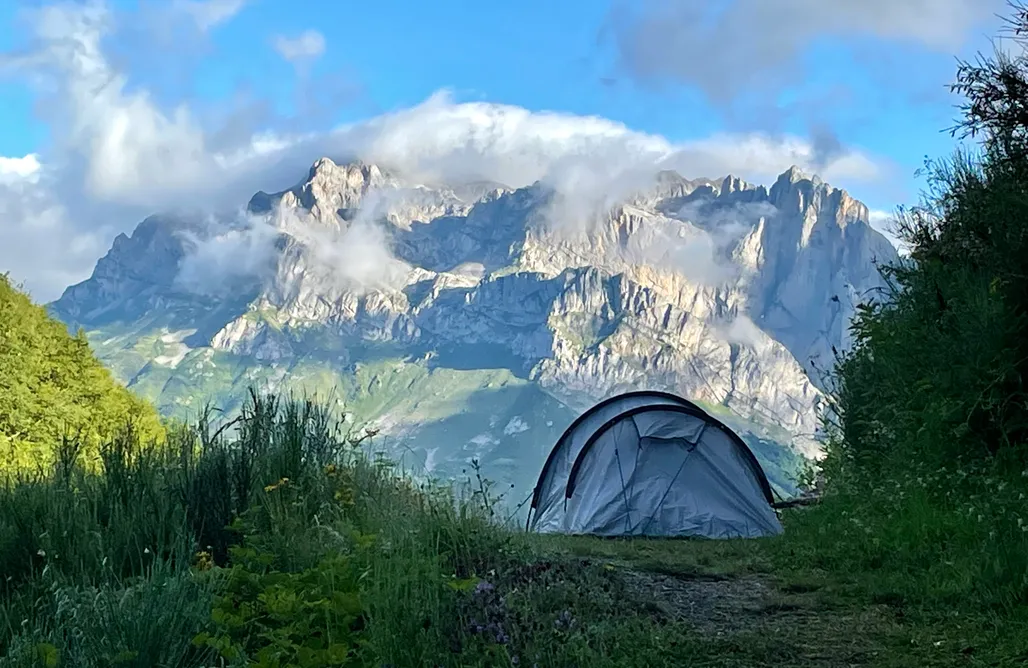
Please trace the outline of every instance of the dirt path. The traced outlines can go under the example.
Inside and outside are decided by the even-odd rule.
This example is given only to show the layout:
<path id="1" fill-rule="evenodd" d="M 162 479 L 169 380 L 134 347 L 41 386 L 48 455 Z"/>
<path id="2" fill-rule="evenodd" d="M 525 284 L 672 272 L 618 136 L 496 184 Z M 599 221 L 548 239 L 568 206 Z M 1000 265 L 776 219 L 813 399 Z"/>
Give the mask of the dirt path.
<path id="1" fill-rule="evenodd" d="M 606 541 L 574 538 L 554 545 L 560 554 L 603 564 L 624 598 L 621 605 L 653 619 L 691 658 L 685 665 L 816 668 L 862 666 L 970 666 L 967 656 L 938 644 L 930 630 L 911 626 L 897 607 L 857 600 L 832 587 L 821 575 L 812 572 L 806 580 L 780 577 L 755 551 L 711 543 Z"/>
<path id="2" fill-rule="evenodd" d="M 816 588 L 784 587 L 767 574 L 714 575 L 693 573 L 675 574 L 642 570 L 625 564 L 619 573 L 634 603 L 656 617 L 674 623 L 681 623 L 701 638 L 707 639 L 712 654 L 722 653 L 725 665 L 746 665 L 747 659 L 755 665 L 810 667 L 829 667 L 888 665 L 919 665 L 912 651 L 909 662 L 894 663 L 883 641 L 893 637 L 899 629 L 894 612 L 883 606 L 852 607 L 829 605 Z"/>
<path id="3" fill-rule="evenodd" d="M 765 579 L 757 576 L 744 576 L 736 578 L 700 575 L 687 577 L 627 569 L 622 572 L 622 577 L 627 588 L 639 604 L 670 620 L 685 622 L 703 633 L 722 634 L 754 629 L 766 614 L 774 589 Z"/>

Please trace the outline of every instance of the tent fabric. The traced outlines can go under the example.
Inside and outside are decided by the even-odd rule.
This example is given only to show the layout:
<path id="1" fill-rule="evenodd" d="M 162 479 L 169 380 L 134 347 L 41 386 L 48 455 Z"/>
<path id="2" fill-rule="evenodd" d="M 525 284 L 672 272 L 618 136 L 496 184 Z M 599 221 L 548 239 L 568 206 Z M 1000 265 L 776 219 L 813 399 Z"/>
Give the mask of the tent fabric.
<path id="1" fill-rule="evenodd" d="M 531 509 L 548 508 L 558 502 L 563 502 L 564 486 L 555 481 L 566 481 L 574 462 L 589 436 L 610 419 L 628 410 L 649 405 L 672 405 L 689 406 L 701 412 L 694 404 L 680 397 L 666 392 L 643 390 L 618 395 L 604 400 L 587 410 L 568 427 L 556 443 L 544 465 L 533 493 Z"/>
<path id="2" fill-rule="evenodd" d="M 720 422 L 686 400 L 663 394 L 632 393 L 608 400 L 572 424 L 555 446 L 535 490 L 529 528 L 542 533 L 590 534 L 608 536 L 700 536 L 712 538 L 757 537 L 782 533 L 782 528 L 773 507 L 770 486 L 754 455 L 740 438 Z"/>

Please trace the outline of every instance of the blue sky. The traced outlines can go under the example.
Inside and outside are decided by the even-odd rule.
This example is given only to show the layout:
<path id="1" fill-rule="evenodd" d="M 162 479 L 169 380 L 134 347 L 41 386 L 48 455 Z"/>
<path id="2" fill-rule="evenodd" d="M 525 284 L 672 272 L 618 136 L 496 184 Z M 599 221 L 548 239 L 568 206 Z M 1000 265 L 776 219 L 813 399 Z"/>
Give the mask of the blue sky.
<path id="1" fill-rule="evenodd" d="M 106 10 L 103 27 L 68 25 L 60 14 L 60 35 L 33 42 L 42 21 L 15 2 L 0 3 L 0 93 L 0 157 L 17 158 L 31 154 L 62 177 L 34 196 L 55 203 L 54 220 L 0 231 L 0 248 L 32 248 L 44 226 L 66 226 L 80 249 L 75 257 L 53 253 L 31 264 L 61 263 L 62 270 L 40 279 L 10 251 L 0 257 L 49 298 L 59 284 L 87 272 L 116 231 L 130 230 L 138 215 L 188 190 L 160 192 L 132 175 L 115 184 L 111 164 L 153 165 L 145 151 L 174 151 L 195 137 L 204 151 L 237 150 L 263 130 L 278 135 L 328 131 L 331 127 L 417 107 L 440 90 L 450 91 L 446 110 L 468 101 L 557 114 L 569 125 L 582 115 L 599 117 L 672 144 L 716 142 L 703 150 L 718 158 L 681 164 L 685 176 L 723 176 L 705 169 L 751 169 L 734 138 L 764 138 L 767 166 L 750 170 L 756 179 L 785 170 L 795 155 L 780 147 L 820 137 L 830 146 L 831 158 L 859 156 L 823 165 L 826 175 L 874 209 L 887 210 L 916 198 L 914 172 L 926 156 L 946 156 L 955 144 L 944 130 L 957 114 L 945 89 L 955 70 L 954 54 L 969 55 L 997 31 L 997 0 L 725 0 L 716 13 L 703 13 L 698 0 L 638 0 L 630 9 L 598 0 L 521 0 L 515 3 L 475 3 L 465 0 L 355 2 L 255 0 L 119 0 L 96 5 Z M 106 69 L 124 77 L 123 94 L 106 109 L 87 96 L 75 98 L 73 71 L 60 47 L 77 32 L 96 30 Z M 130 125 L 155 116 L 172 120 L 184 108 L 195 132 L 173 142 L 171 130 L 114 130 L 105 117 Z M 306 32 L 318 32 L 323 47 L 290 62 L 281 48 Z M 97 216 L 97 222 L 57 220 L 59 208 Z M 41 87 L 37 63 L 24 54 L 53 53 Z M 154 114 L 140 116 L 133 96 L 143 94 Z M 269 173 L 246 184 L 279 189 Z M 40 207 L 7 203 L 6 216 Z M 168 174 L 162 180 L 167 183 L 188 185 L 185 175 Z M 133 152 L 121 162 L 113 149 Z"/>

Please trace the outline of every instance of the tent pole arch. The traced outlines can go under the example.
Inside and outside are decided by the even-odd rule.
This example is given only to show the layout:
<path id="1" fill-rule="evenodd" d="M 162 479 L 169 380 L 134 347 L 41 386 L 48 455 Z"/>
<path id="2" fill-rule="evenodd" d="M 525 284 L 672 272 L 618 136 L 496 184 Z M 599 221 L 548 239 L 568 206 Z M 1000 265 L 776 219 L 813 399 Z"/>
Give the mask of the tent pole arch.
<path id="1" fill-rule="evenodd" d="M 736 433 L 721 422 L 700 409 L 684 406 L 666 405 L 664 406 L 643 406 L 627 410 L 607 421 L 591 435 L 579 453 L 570 471 L 565 491 L 565 500 L 570 499 L 574 492 L 576 479 L 586 456 L 601 436 L 619 422 L 630 418 L 638 414 L 650 412 L 674 412 L 688 415 L 706 420 L 708 425 L 720 429 L 739 448 L 756 478 L 765 499 L 770 506 L 774 507 L 774 497 L 767 477 L 752 451 Z"/>
<path id="2" fill-rule="evenodd" d="M 636 390 L 609 397 L 594 405 L 582 413 L 568 426 L 555 443 L 543 465 L 532 493 L 532 498 L 526 521 L 526 532 L 530 526 L 532 513 L 538 506 L 542 489 L 542 485 L 551 468 L 561 446 L 580 424 L 600 410 L 618 401 L 633 398 L 650 397 L 674 402 L 683 406 L 687 406 L 706 415 L 702 409 L 692 402 L 682 397 L 669 392 L 658 390 Z"/>

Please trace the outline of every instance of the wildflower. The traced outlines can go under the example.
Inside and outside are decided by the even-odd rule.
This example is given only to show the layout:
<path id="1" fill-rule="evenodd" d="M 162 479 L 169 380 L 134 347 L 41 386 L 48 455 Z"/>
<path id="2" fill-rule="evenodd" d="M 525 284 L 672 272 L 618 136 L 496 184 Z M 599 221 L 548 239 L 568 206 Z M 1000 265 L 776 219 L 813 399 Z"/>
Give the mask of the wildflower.
<path id="1" fill-rule="evenodd" d="M 195 554 L 196 562 L 195 566 L 197 570 L 204 571 L 208 570 L 213 567 L 214 563 L 210 553 L 207 551 L 200 551 Z"/>
<path id="2" fill-rule="evenodd" d="M 569 629 L 577 623 L 570 610 L 564 609 L 554 622 L 554 627 L 558 629 Z"/>
<path id="3" fill-rule="evenodd" d="M 277 482 L 273 484 L 264 487 L 264 491 L 267 493 L 274 491 L 283 486 L 287 485 L 289 482 L 289 478 L 283 477 Z"/>

